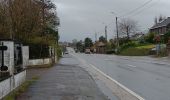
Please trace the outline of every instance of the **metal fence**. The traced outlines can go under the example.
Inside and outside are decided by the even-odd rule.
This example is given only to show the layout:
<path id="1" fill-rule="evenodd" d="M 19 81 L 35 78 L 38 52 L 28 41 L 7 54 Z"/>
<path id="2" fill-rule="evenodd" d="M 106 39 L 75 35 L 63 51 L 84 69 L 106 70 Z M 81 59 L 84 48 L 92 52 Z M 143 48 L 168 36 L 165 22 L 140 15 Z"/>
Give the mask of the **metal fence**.
<path id="1" fill-rule="evenodd" d="M 49 56 L 49 46 L 47 45 L 41 45 L 29 44 L 29 59 L 37 59 L 48 58 Z"/>
<path id="2" fill-rule="evenodd" d="M 0 82 L 10 77 L 10 73 L 8 72 L 4 72 L 0 71 Z M 2 53 L 1 55 L 2 52 L 0 50 L 0 68 L 2 65 Z"/>

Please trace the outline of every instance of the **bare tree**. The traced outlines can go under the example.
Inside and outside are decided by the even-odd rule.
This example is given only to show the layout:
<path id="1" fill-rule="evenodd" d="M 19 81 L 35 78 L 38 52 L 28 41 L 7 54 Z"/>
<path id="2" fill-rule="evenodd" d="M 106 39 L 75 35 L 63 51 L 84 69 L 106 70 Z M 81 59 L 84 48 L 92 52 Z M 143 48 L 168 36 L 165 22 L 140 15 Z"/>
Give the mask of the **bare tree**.
<path id="1" fill-rule="evenodd" d="M 0 38 L 6 38 L 10 36 L 9 31 L 10 29 L 9 24 L 8 15 L 7 8 L 8 10 L 8 5 L 7 1 L 3 0 L 1 0 L 0 3 Z"/>
<path id="2" fill-rule="evenodd" d="M 130 35 L 135 34 L 136 34 L 137 30 L 138 30 L 137 23 L 137 22 L 131 19 L 122 19 L 119 24 L 119 33 L 123 35 L 126 35 L 127 40 L 131 39 L 130 38 Z"/>
<path id="3" fill-rule="evenodd" d="M 166 16 L 164 16 L 160 14 L 157 18 L 157 15 L 154 19 L 154 23 L 155 25 L 161 22 L 166 19 Z"/>
<path id="4" fill-rule="evenodd" d="M 52 40 L 52 36 L 53 37 L 57 36 L 58 33 L 56 29 L 58 26 L 59 21 L 57 16 L 56 9 L 55 5 L 50 1 L 52 0 L 0 0 L 0 37 L 4 38 L 4 37 L 22 41 L 23 42 L 29 42 L 33 41 L 34 42 L 39 41 L 39 43 L 48 43 L 45 41 Z M 41 33 L 47 33 L 45 34 L 41 35 L 43 34 Z M 55 39 L 54 37 L 53 40 Z"/>

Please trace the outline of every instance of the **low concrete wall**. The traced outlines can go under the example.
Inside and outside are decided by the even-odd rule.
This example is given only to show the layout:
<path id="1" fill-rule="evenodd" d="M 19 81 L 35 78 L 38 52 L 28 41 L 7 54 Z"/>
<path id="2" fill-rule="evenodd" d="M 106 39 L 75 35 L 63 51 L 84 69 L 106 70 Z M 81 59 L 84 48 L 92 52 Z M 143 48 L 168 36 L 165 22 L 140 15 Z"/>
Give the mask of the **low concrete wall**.
<path id="1" fill-rule="evenodd" d="M 0 82 L 0 99 L 1 99 L 7 95 L 12 91 L 22 84 L 25 80 L 26 78 L 26 70 L 24 71 L 20 72 L 22 73 L 17 74 L 12 77 L 12 76 L 5 80 Z"/>
<path id="2" fill-rule="evenodd" d="M 22 47 L 23 57 L 23 68 L 27 68 L 25 67 L 28 66 L 29 62 L 29 46 L 24 46 Z"/>
<path id="3" fill-rule="evenodd" d="M 15 83 L 15 88 L 21 85 L 26 79 L 26 70 L 14 76 L 14 83 L 15 81 L 14 85 Z"/>
<path id="4" fill-rule="evenodd" d="M 41 65 L 51 64 L 52 62 L 51 63 L 51 58 L 47 58 L 45 59 L 35 59 L 29 60 L 29 62 L 28 66 L 32 66 Z"/>

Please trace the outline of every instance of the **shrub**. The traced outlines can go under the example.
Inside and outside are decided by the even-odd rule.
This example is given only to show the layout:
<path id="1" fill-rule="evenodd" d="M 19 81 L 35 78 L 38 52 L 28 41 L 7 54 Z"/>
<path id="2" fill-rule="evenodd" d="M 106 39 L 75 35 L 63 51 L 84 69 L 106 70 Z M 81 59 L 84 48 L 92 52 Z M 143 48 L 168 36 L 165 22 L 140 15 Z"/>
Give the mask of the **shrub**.
<path id="1" fill-rule="evenodd" d="M 145 42 L 150 43 L 155 43 L 154 39 L 155 35 L 155 33 L 149 33 L 144 37 L 145 41 Z"/>
<path id="2" fill-rule="evenodd" d="M 58 46 L 57 49 L 56 53 L 57 51 L 57 57 L 60 58 L 62 57 L 62 51 L 61 47 Z"/>
<path id="3" fill-rule="evenodd" d="M 163 42 L 166 43 L 168 43 L 168 41 L 170 37 L 170 31 L 168 32 L 164 35 L 164 37 Z"/>
<path id="4" fill-rule="evenodd" d="M 119 40 L 119 44 L 122 45 L 126 43 L 131 42 L 130 40 L 127 40 L 127 38 L 120 38 Z"/>
<path id="5" fill-rule="evenodd" d="M 120 50 L 122 50 L 126 49 L 130 47 L 134 47 L 138 45 L 136 42 L 132 41 L 127 43 L 126 43 L 120 46 Z"/>

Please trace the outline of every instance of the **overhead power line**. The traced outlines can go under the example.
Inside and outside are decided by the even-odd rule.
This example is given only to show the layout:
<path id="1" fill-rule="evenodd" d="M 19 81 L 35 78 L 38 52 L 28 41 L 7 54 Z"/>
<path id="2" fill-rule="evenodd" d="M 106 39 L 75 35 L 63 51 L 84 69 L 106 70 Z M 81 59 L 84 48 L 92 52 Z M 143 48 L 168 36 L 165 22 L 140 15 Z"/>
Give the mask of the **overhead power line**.
<path id="1" fill-rule="evenodd" d="M 128 12 L 122 16 L 118 16 L 119 19 L 122 19 L 122 17 L 127 16 L 136 12 L 136 11 L 140 12 L 138 10 L 142 9 L 144 7 L 153 1 L 154 0 L 150 0 L 146 2 L 140 6 L 134 9 L 129 12 Z M 112 22 L 108 24 L 106 25 L 109 26 L 113 23 Z M 148 8 L 149 8 L 149 7 L 148 6 Z"/>
<path id="2" fill-rule="evenodd" d="M 134 16 L 133 17 L 138 15 L 142 13 L 144 10 L 149 9 L 156 5 L 160 0 L 158 0 L 151 5 L 145 8 L 141 9 L 138 11 L 129 16 L 128 17 Z"/>
<path id="3" fill-rule="evenodd" d="M 135 16 L 136 16 L 141 13 L 146 9 L 152 8 L 153 6 L 157 4 L 160 0 L 158 0 L 152 4 L 152 5 L 145 8 L 143 8 L 154 0 L 150 0 L 146 2 L 142 5 L 133 10 L 133 14 L 132 11 L 128 12 L 127 15 L 129 13 L 129 16 L 134 15 Z M 112 22 L 107 25 L 108 26 L 109 26 L 113 23 Z M 120 16 L 119 19 L 122 19 Z M 127 17 L 128 15 L 124 16 Z M 137 11 L 136 12 L 136 10 L 137 10 Z M 130 15 L 130 14 L 131 14 L 132 15 Z M 122 17 L 123 17 L 123 16 L 122 15 Z"/>
<path id="4" fill-rule="evenodd" d="M 132 10 L 121 16 L 119 16 L 119 18 L 129 15 L 130 15 L 144 7 L 153 1 L 154 0 L 150 0 L 146 2 L 140 6 Z"/>
<path id="5" fill-rule="evenodd" d="M 131 16 L 134 15 L 135 16 L 139 15 L 140 13 L 142 13 L 145 9 L 148 9 L 151 8 L 158 3 L 157 2 L 159 2 L 160 0 L 157 0 L 156 2 L 154 2 L 154 4 L 152 4 L 151 6 L 146 7 L 147 5 L 150 4 L 153 0 L 146 1 L 145 3 L 143 3 L 142 5 L 126 13 L 127 13 L 121 16 L 118 16 L 119 19 L 122 19 L 123 17 Z M 100 30 L 97 33 L 103 33 L 104 29 Z M 113 22 L 107 24 L 108 28 L 109 26 L 112 25 Z M 145 7 L 146 7 L 146 8 Z"/>

